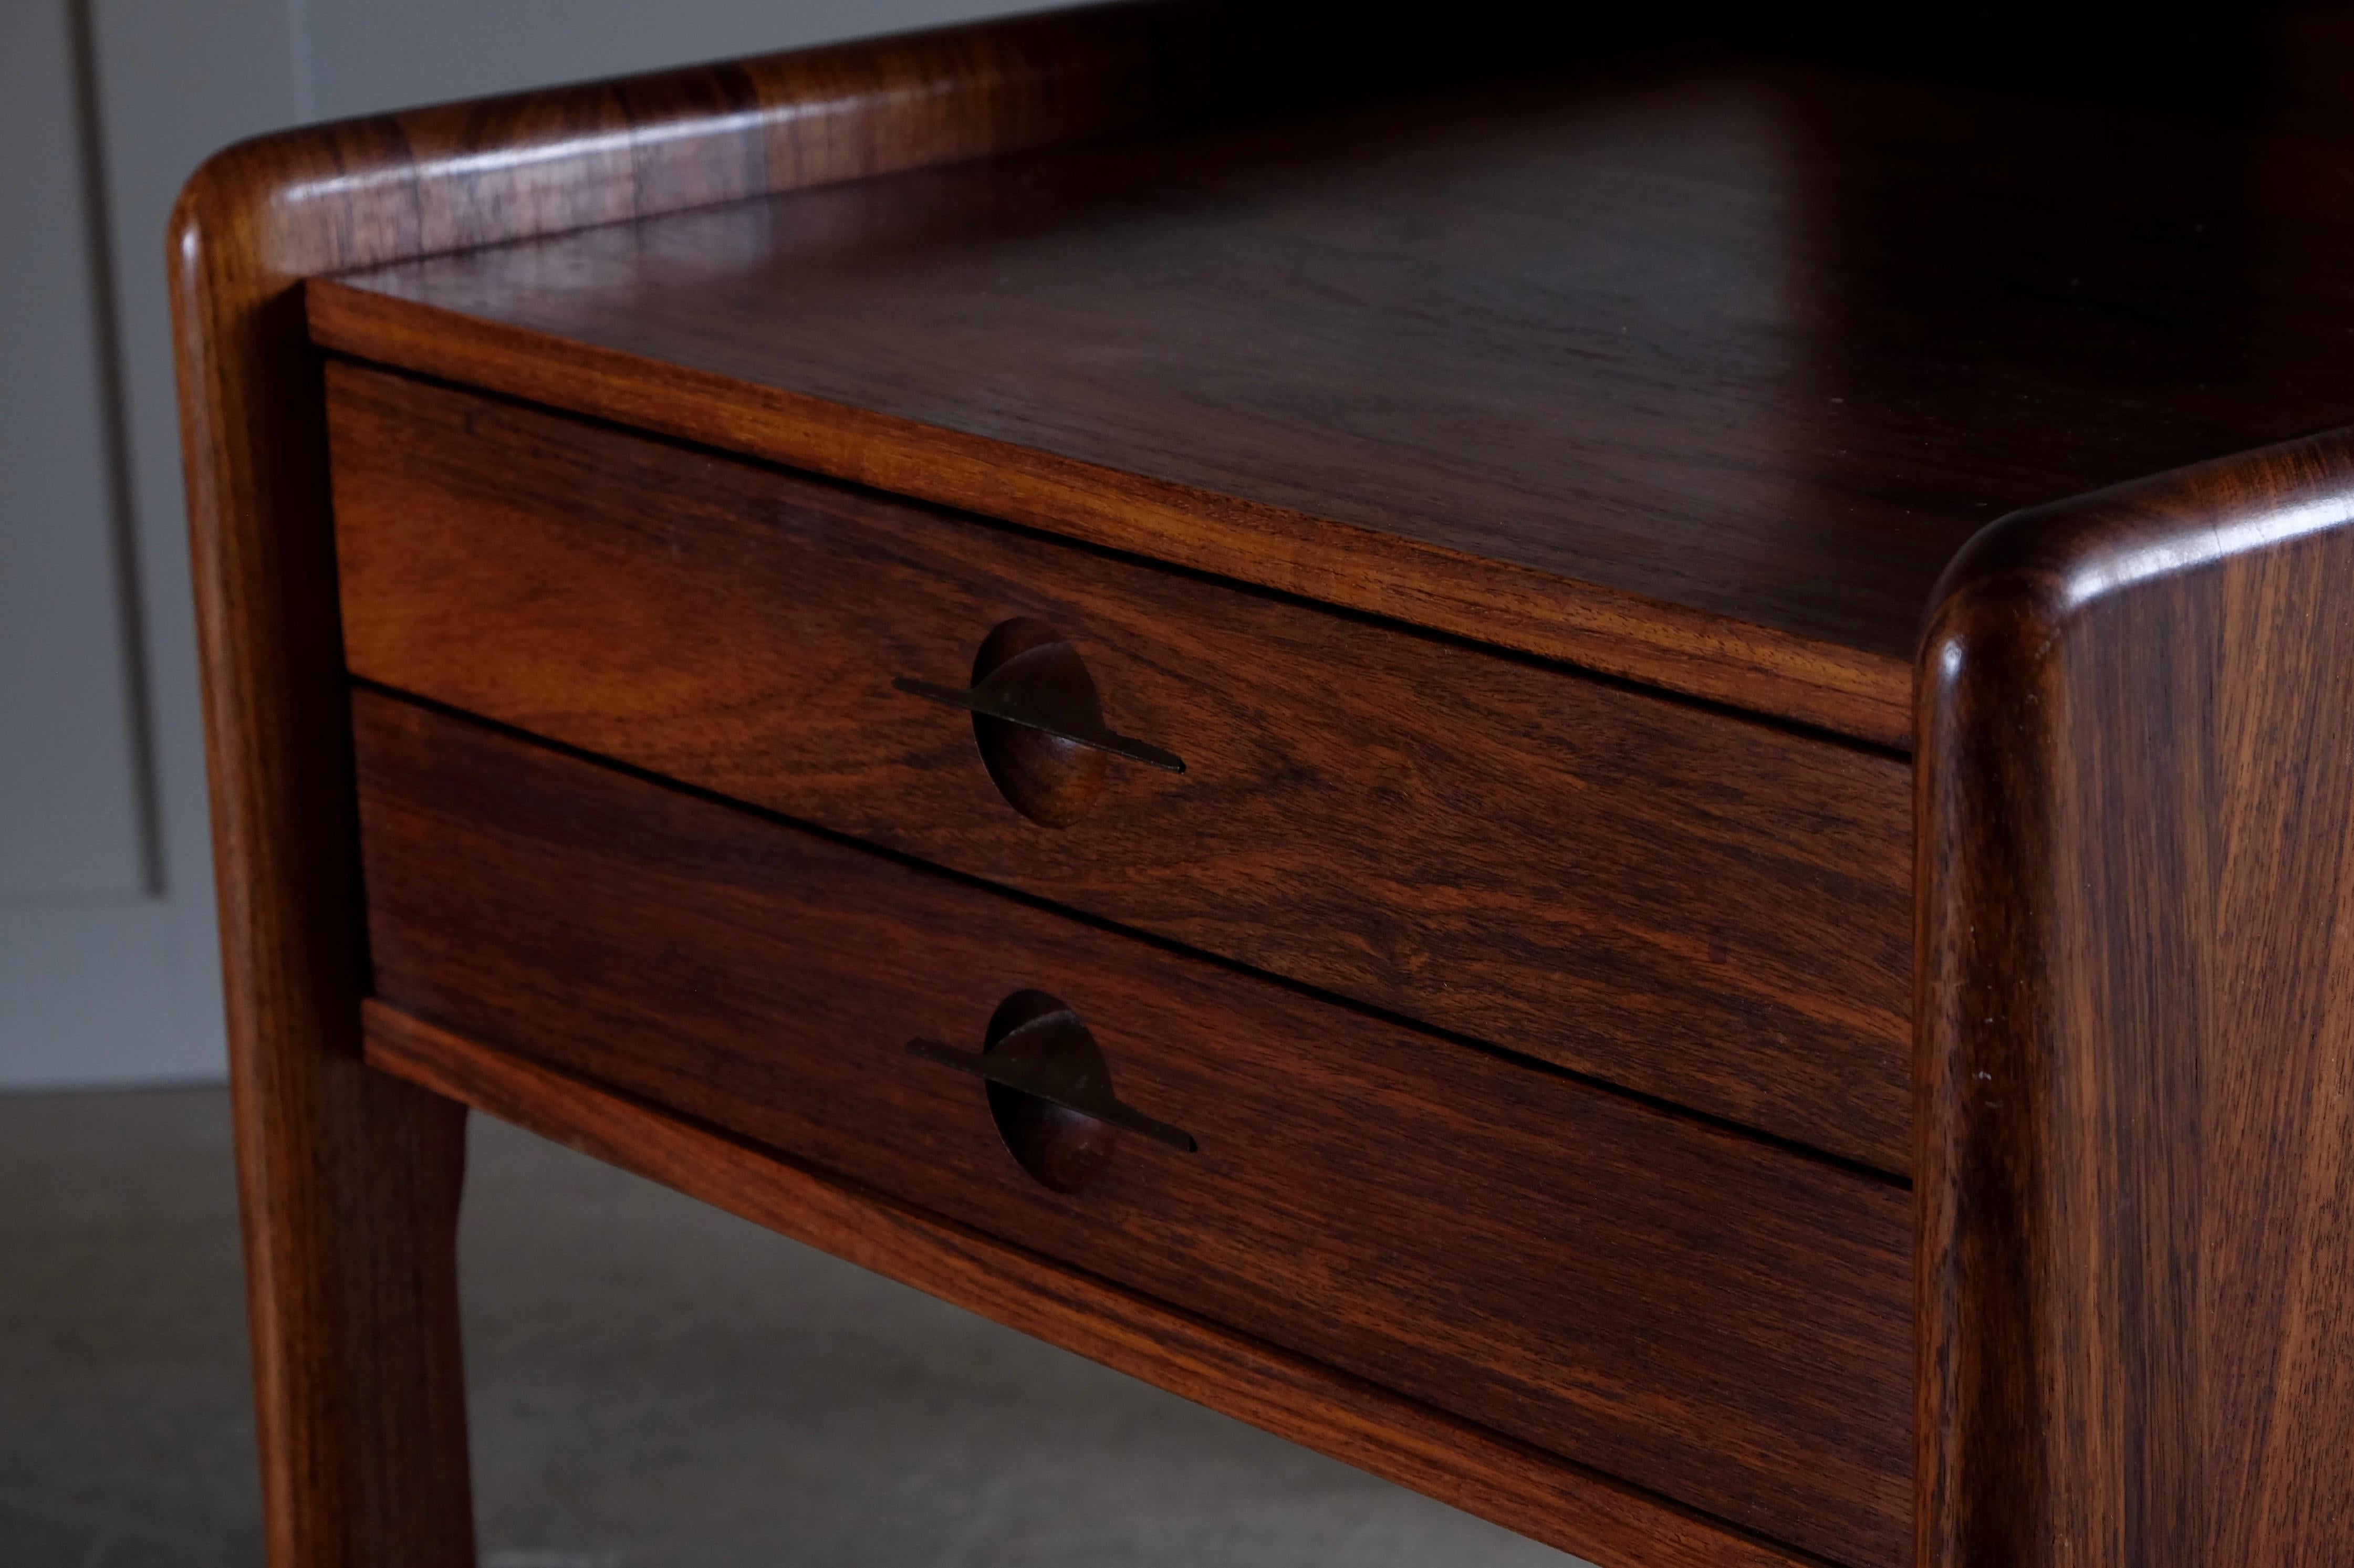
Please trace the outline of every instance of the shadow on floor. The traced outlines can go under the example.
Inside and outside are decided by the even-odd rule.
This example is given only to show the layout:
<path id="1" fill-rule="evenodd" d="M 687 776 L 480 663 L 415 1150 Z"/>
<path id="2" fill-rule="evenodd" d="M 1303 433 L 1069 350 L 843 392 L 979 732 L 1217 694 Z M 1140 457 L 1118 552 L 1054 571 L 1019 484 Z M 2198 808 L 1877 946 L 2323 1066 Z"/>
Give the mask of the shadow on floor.
<path id="1" fill-rule="evenodd" d="M 485 1568 L 1578 1568 L 1566 1557 L 479 1116 L 474 1118 L 461 1255 L 478 1510 Z M 226 1096 L 194 1091 L 0 1097 L 0 1568 L 255 1568 L 260 1559 Z"/>

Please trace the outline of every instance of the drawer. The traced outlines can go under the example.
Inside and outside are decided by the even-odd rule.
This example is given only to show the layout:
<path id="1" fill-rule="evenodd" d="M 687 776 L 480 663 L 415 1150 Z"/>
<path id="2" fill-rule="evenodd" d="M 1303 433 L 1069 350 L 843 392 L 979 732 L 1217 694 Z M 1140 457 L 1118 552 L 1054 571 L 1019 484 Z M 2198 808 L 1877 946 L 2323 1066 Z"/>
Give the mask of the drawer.
<path id="1" fill-rule="evenodd" d="M 1909 1198 L 1901 1185 L 1021 901 L 971 882 L 366 690 L 354 702 L 369 942 L 376 992 L 390 1005 L 477 1039 L 566 1067 L 1782 1540 L 1853 1563 L 1898 1564 L 1910 1542 Z M 964 1070 L 992 1027 L 1034 1026 L 998 1060 L 1066 1072 L 1084 1052 L 1057 1005 L 1085 1022 L 1122 1106 L 1176 1132 L 1122 1129 L 1093 1170 L 1085 1118 L 1056 1118 Z"/>
<path id="2" fill-rule="evenodd" d="M 327 376 L 343 609 L 349 666 L 358 675 L 1437 1026 L 1893 1171 L 1909 1164 L 1909 771 L 1894 758 L 1575 673 L 587 422 L 338 363 Z M 1113 731 L 1176 754 L 1184 771 L 1099 758 L 1001 752 L 998 771 L 1036 765 L 1002 791 L 978 741 L 993 725 L 894 683 L 962 688 L 994 629 L 1024 620 L 1069 640 Z"/>

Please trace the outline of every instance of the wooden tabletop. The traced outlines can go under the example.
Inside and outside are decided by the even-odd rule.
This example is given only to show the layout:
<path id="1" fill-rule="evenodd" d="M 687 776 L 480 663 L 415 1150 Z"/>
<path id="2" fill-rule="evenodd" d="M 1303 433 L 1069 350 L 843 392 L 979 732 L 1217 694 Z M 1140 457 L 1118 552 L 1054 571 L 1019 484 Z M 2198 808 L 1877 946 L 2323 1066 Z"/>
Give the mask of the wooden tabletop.
<path id="1" fill-rule="evenodd" d="M 2186 117 L 1682 51 L 1161 140 L 1000 159 L 745 202 L 364 272 L 310 292 L 313 334 L 327 345 L 1901 747 L 1910 743 L 1910 660 L 1937 574 L 1968 535 L 2003 513 L 2354 418 L 2354 153 L 2243 136 Z"/>

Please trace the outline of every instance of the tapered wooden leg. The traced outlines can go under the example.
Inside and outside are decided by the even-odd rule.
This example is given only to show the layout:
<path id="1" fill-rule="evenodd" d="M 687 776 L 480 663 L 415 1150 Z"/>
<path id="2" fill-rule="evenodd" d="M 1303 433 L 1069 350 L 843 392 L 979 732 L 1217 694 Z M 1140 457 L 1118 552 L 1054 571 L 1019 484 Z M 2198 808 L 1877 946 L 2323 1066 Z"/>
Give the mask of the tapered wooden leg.
<path id="1" fill-rule="evenodd" d="M 302 336 L 298 301 L 236 246 L 213 247 L 192 227 L 175 238 L 184 382 L 208 388 L 185 405 L 217 868 L 268 1538 L 271 1568 L 455 1568 L 473 1561 L 455 1285 L 454 1233 L 462 1171 L 462 1110 L 365 1067 L 358 1044 L 359 1008 L 366 976 L 344 680 L 314 360 Z"/>
<path id="2" fill-rule="evenodd" d="M 473 1561 L 453 1247 L 463 1156 L 461 1108 L 366 1068 L 359 1053 L 359 1005 L 366 985 L 349 738 L 316 357 L 303 332 L 297 277 L 335 255 L 282 220 L 272 188 L 239 185 L 217 159 L 183 196 L 171 243 L 220 923 L 257 1388 L 266 1530 L 271 1568 L 458 1568 Z"/>
<path id="3" fill-rule="evenodd" d="M 464 1109 L 341 1057 L 314 1060 L 265 1086 L 239 1085 L 239 1133 L 267 1537 L 275 1568 L 419 1568 L 472 1563 L 473 1546 L 455 1273 L 455 1229 L 463 1166 Z"/>

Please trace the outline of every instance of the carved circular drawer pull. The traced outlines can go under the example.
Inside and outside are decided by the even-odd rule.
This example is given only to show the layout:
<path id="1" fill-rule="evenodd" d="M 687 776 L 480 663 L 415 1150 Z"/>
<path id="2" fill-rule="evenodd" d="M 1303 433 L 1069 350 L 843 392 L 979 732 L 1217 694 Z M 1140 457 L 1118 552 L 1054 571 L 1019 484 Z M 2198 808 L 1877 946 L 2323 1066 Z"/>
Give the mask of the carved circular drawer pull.
<path id="1" fill-rule="evenodd" d="M 901 676 L 894 681 L 895 689 L 970 712 L 984 764 L 1005 799 L 1025 816 L 1048 826 L 1066 827 L 1085 813 L 1101 789 L 1107 754 L 1179 774 L 1186 769 L 1182 759 L 1167 750 L 1118 735 L 1107 726 L 1095 683 L 1076 650 L 1049 625 L 1023 617 L 1002 623 L 986 637 L 975 658 L 970 687 L 960 690 Z"/>
<path id="2" fill-rule="evenodd" d="M 910 1053 L 983 1078 L 991 1115 L 1010 1153 L 1031 1176 L 1057 1192 L 1076 1192 L 1091 1179 L 1109 1157 L 1119 1131 L 1129 1132 L 1190 1154 L 1199 1147 L 1190 1135 L 1125 1105 L 1115 1095 L 1104 1054 L 1076 1012 L 1042 991 L 1021 991 L 1004 999 L 991 1017 L 981 1052 L 965 1052 L 934 1040 L 917 1038 L 907 1046 Z"/>

